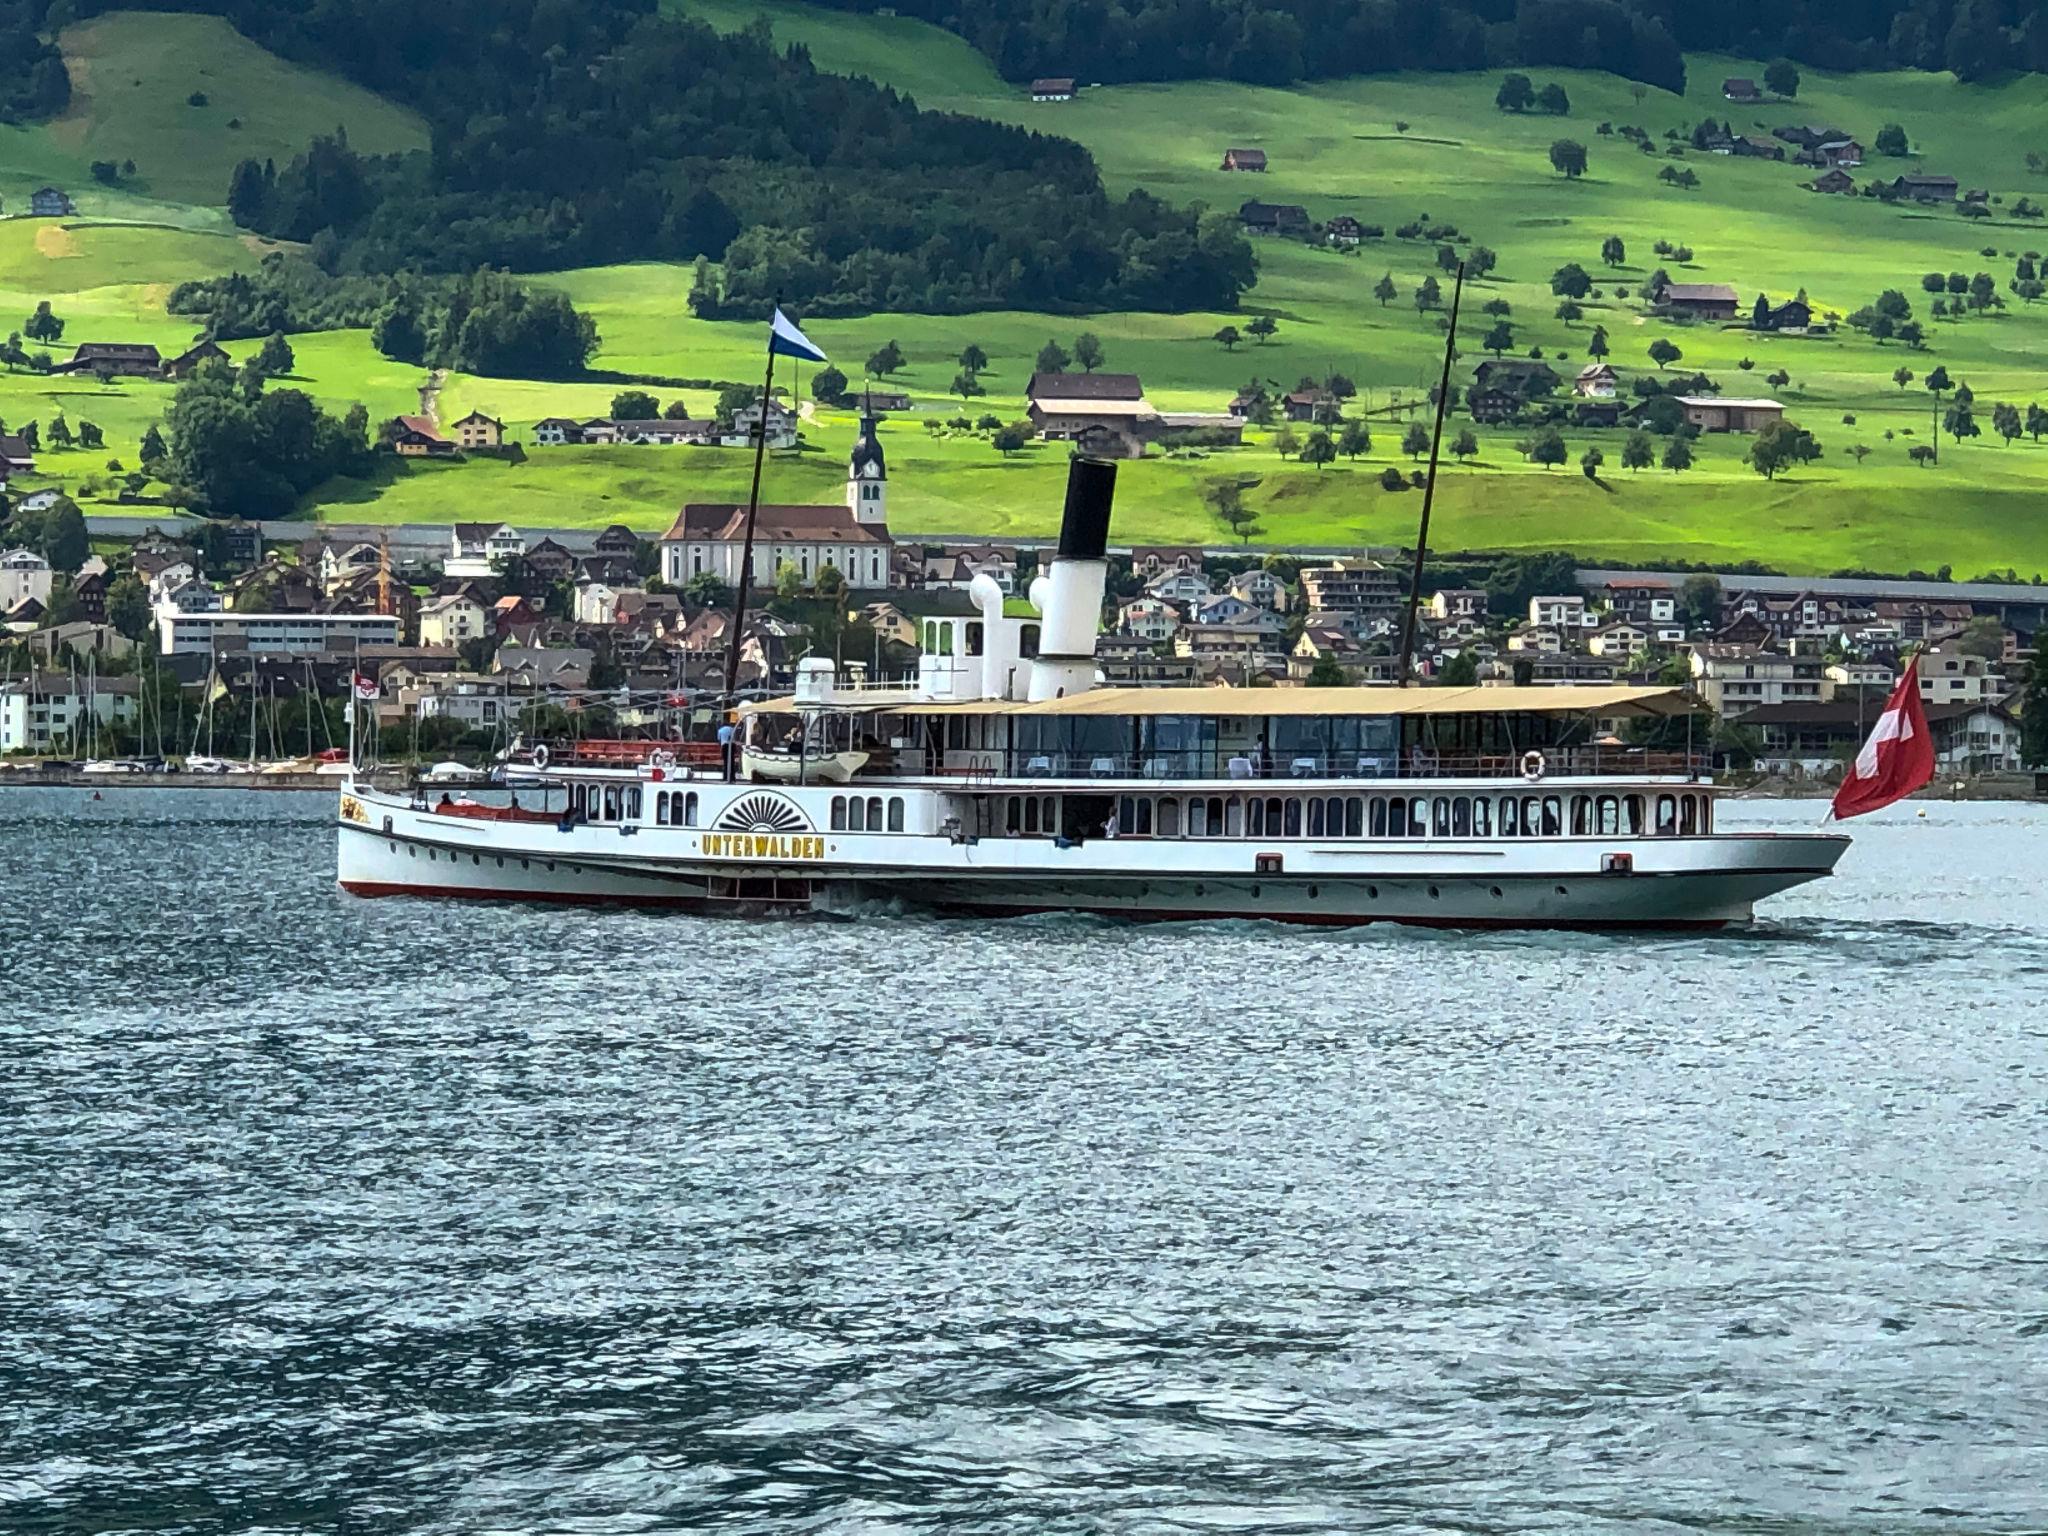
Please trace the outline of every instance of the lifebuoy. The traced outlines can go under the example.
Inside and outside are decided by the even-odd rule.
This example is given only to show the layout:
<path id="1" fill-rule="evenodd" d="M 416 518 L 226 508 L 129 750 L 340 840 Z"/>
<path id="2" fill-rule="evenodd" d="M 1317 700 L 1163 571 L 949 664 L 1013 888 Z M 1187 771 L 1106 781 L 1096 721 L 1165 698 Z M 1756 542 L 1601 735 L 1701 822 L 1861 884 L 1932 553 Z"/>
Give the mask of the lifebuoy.
<path id="1" fill-rule="evenodd" d="M 666 770 L 673 769 L 676 765 L 676 758 L 674 753 L 666 750 L 657 750 L 650 755 L 650 766 L 658 770 Z"/>
<path id="2" fill-rule="evenodd" d="M 549 763 L 549 751 L 546 744 L 535 746 L 531 755 L 531 759 L 534 767 L 544 769 Z"/>
<path id="3" fill-rule="evenodd" d="M 1524 754 L 1521 765 L 1524 778 L 1532 784 L 1540 781 L 1546 772 L 1547 764 L 1544 756 L 1540 751 L 1532 750 Z"/>

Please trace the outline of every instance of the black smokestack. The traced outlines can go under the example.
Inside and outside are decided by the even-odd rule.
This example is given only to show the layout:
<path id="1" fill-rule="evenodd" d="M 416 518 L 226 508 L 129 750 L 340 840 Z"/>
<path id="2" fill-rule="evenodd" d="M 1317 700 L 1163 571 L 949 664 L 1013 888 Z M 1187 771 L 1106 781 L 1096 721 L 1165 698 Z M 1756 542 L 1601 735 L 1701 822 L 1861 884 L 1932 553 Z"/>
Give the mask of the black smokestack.
<path id="1" fill-rule="evenodd" d="M 1077 455 L 1071 461 L 1061 530 L 1056 558 L 1064 560 L 1102 560 L 1105 556 L 1116 474 L 1115 463 L 1104 459 Z"/>

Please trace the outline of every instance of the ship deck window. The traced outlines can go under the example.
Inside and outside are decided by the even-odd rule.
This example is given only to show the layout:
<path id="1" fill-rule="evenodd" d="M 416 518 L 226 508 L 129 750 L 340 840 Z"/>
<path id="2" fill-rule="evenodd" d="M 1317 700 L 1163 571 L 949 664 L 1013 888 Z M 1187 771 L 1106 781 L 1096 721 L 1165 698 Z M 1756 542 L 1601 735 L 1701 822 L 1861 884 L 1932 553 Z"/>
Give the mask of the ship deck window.
<path id="1" fill-rule="evenodd" d="M 1686 795 L 1681 797 L 1680 806 L 1680 831 L 1683 836 L 1694 836 L 1700 832 L 1698 810 L 1699 800 L 1697 796 Z"/>
<path id="2" fill-rule="evenodd" d="M 699 808 L 699 795 L 695 792 L 689 792 L 684 797 L 683 825 L 693 827 L 698 826 Z"/>
<path id="3" fill-rule="evenodd" d="M 1591 797 L 1585 794 L 1578 794 L 1571 797 L 1570 810 L 1570 820 L 1572 836 L 1587 836 L 1591 830 L 1590 819 Z"/>
<path id="4" fill-rule="evenodd" d="M 887 820 L 887 830 L 894 833 L 902 833 L 905 829 L 905 803 L 902 797 L 896 796 L 888 799 Z"/>
<path id="5" fill-rule="evenodd" d="M 1542 804 L 1542 835 L 1546 837 L 1556 837 L 1562 835 L 1562 803 L 1558 796 L 1544 797 Z"/>
<path id="6" fill-rule="evenodd" d="M 1504 838 L 1512 838 L 1521 835 L 1518 800 L 1511 796 L 1503 796 L 1499 805 L 1499 823 L 1500 835 Z"/>
<path id="7" fill-rule="evenodd" d="M 1668 836 L 1675 835 L 1677 828 L 1676 798 L 1671 795 L 1659 795 L 1656 804 L 1656 819 L 1655 834 L 1659 836 Z"/>
<path id="8" fill-rule="evenodd" d="M 845 796 L 833 796 L 830 803 L 829 820 L 829 830 L 838 832 L 847 830 L 847 805 Z"/>

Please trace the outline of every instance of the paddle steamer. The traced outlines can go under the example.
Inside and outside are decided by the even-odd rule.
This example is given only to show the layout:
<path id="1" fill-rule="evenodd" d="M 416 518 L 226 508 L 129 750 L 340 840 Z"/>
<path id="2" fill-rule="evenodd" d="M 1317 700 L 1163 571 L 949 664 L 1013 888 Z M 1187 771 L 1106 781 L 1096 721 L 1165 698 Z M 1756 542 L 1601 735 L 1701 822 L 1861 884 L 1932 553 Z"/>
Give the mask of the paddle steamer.
<path id="1" fill-rule="evenodd" d="M 995 915 L 1074 911 L 1132 918 L 1249 918 L 1338 925 L 1395 922 L 1451 927 L 1690 928 L 1746 923 L 1758 901 L 1831 872 L 1849 842 L 1839 834 L 1748 834 L 1719 829 L 1708 757 L 1685 741 L 1691 696 L 1665 688 L 1585 687 L 1131 689 L 1101 687 L 1093 654 L 1104 594 L 1112 464 L 1075 459 L 1057 555 L 1032 588 L 1030 617 L 1006 615 L 1002 592 L 985 576 L 972 587 L 977 615 L 924 619 L 915 676 L 879 680 L 821 657 L 800 661 L 793 696 L 743 705 L 729 764 L 714 743 L 539 745 L 507 766 L 513 804 L 466 804 L 432 791 L 391 794 L 351 781 L 339 798 L 339 881 L 355 894 L 634 903 L 715 912 L 876 910 L 876 905 Z M 1660 747 L 1623 745 L 1623 735 L 1655 736 Z"/>

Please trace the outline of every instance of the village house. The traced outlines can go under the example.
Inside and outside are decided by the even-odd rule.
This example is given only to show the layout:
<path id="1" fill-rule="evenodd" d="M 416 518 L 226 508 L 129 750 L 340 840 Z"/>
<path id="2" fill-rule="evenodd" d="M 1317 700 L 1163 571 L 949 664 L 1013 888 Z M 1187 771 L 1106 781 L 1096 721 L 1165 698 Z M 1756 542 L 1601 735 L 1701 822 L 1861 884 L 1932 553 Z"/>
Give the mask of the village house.
<path id="1" fill-rule="evenodd" d="M 0 682 L 0 753 L 48 753 L 60 744 L 78 751 L 90 721 L 102 726 L 130 726 L 137 718 L 141 679 L 131 676 L 85 678 L 67 669 L 30 673 Z"/>
<path id="2" fill-rule="evenodd" d="M 568 418 L 548 417 L 536 422 L 533 429 L 533 440 L 537 446 L 558 446 L 578 444 L 584 441 L 583 423 Z"/>
<path id="3" fill-rule="evenodd" d="M 1700 319 L 1723 321 L 1734 319 L 1740 301 L 1735 289 L 1726 284 L 1700 284 L 1671 282 L 1664 286 L 1654 300 L 1670 313 Z"/>
<path id="4" fill-rule="evenodd" d="M 1968 603 L 1909 600 L 1879 600 L 1873 606 L 1873 616 L 1879 623 L 1894 629 L 1901 641 L 1936 643 L 1961 633 L 1975 613 Z"/>
<path id="5" fill-rule="evenodd" d="M 502 446 L 504 439 L 504 423 L 479 411 L 474 410 L 452 424 L 457 445 L 464 450 L 494 448 Z"/>
<path id="6" fill-rule="evenodd" d="M 443 437 L 432 419 L 422 415 L 400 415 L 387 424 L 384 434 L 396 454 L 407 457 L 453 456 L 458 452 L 456 444 Z"/>
<path id="7" fill-rule="evenodd" d="M 1199 669 L 1193 660 L 1172 654 L 1170 648 L 1134 635 L 1106 634 L 1098 637 L 1095 654 L 1098 667 L 1105 684 L 1117 687 L 1189 687 L 1200 682 Z"/>
<path id="8" fill-rule="evenodd" d="M 733 411 L 733 429 L 718 438 L 721 445 L 731 447 L 753 447 L 762 434 L 762 425 L 765 415 L 767 447 L 780 450 L 794 448 L 798 441 L 798 419 L 793 411 L 778 401 L 757 401 Z M 663 423 L 669 427 L 683 430 L 689 427 L 689 423 Z M 623 435 L 615 432 L 614 440 L 623 440 Z"/>
<path id="9" fill-rule="evenodd" d="M 319 583 L 324 592 L 331 594 L 360 574 L 379 571 L 382 559 L 379 548 L 365 541 L 344 546 L 332 544 L 323 546 L 319 567 Z"/>
<path id="10" fill-rule="evenodd" d="M 1894 196 L 1917 202 L 1952 202 L 1957 199 L 1958 183 L 1954 176 L 1916 173 L 1898 176 L 1889 185 Z"/>
<path id="11" fill-rule="evenodd" d="M 1772 137 L 1803 150 L 1811 150 L 1823 144 L 1845 142 L 1851 138 L 1846 132 L 1830 125 L 1805 124 L 1781 126 L 1772 130 Z"/>
<path id="12" fill-rule="evenodd" d="M 1616 618 L 1642 623 L 1669 623 L 1676 619 L 1676 598 L 1668 582 L 1655 578 L 1610 580 L 1600 589 L 1609 614 Z"/>
<path id="13" fill-rule="evenodd" d="M 1365 237 L 1364 227 L 1358 219 L 1350 215 L 1338 215 L 1328 220 L 1325 229 L 1325 236 L 1328 243 L 1334 246 L 1350 248 L 1360 245 Z"/>
<path id="14" fill-rule="evenodd" d="M 1677 401 L 1684 412 L 1686 421 L 1704 432 L 1729 432 L 1754 433 L 1771 421 L 1783 418 L 1784 405 L 1772 399 L 1747 399 L 1700 396 L 1678 396 Z"/>
<path id="15" fill-rule="evenodd" d="M 1146 595 L 1126 603 L 1117 610 L 1117 628 L 1122 633 L 1138 637 L 1155 644 L 1170 639 L 1180 626 L 1180 616 L 1174 605 L 1162 598 Z"/>
<path id="16" fill-rule="evenodd" d="M 1721 88 L 1724 99 L 1734 102 L 1745 103 L 1753 103 L 1761 100 L 1762 96 L 1754 80 L 1749 77 L 1728 77 L 1723 80 Z"/>
<path id="17" fill-rule="evenodd" d="M 1255 567 L 1228 578 L 1225 589 L 1228 593 L 1260 608 L 1275 612 L 1286 612 L 1291 602 L 1291 594 L 1287 584 L 1272 572 L 1261 567 Z"/>
<path id="18" fill-rule="evenodd" d="M 1203 676 L 1219 676 L 1241 681 L 1257 674 L 1282 671 L 1286 665 L 1284 649 L 1277 634 L 1261 625 L 1195 624 L 1184 624 L 1171 638 L 1175 655 L 1194 661 Z"/>
<path id="19" fill-rule="evenodd" d="M 166 379 L 179 380 L 189 377 L 205 364 L 213 362 L 227 363 L 231 361 L 227 352 L 216 342 L 208 337 L 177 356 L 162 362 L 162 374 Z"/>
<path id="20" fill-rule="evenodd" d="M 1187 618 L 1189 622 L 1202 625 L 1228 624 L 1256 627 L 1276 636 L 1287 628 L 1285 619 L 1268 607 L 1249 601 L 1227 592 L 1193 600 L 1188 609 Z"/>
<path id="21" fill-rule="evenodd" d="M 1326 565 L 1306 566 L 1300 572 L 1300 584 L 1305 604 L 1311 615 L 1347 613 L 1365 617 L 1399 614 L 1405 602 L 1405 587 L 1401 574 L 1375 560 L 1362 559 L 1339 559 Z"/>
<path id="22" fill-rule="evenodd" d="M 166 610 L 156 616 L 162 655 L 208 654 L 232 651 L 276 655 L 354 655 L 359 644 L 400 642 L 403 620 L 389 615 L 241 612 L 228 610 L 192 613 Z"/>
<path id="23" fill-rule="evenodd" d="M 1032 102 L 1041 103 L 1065 102 L 1072 99 L 1076 92 L 1076 81 L 1070 77 L 1043 77 L 1032 80 L 1030 90 Z"/>
<path id="24" fill-rule="evenodd" d="M 623 445 L 641 445 L 665 447 L 710 445 L 720 437 L 714 421 L 663 418 L 652 420 L 618 420 L 611 423 L 613 441 Z M 770 447 L 790 446 L 781 440 L 786 423 L 771 415 L 776 427 L 776 436 L 771 438 Z M 758 414 L 750 406 L 746 429 L 751 433 L 751 424 Z M 736 418 L 736 429 L 742 425 Z"/>
<path id="25" fill-rule="evenodd" d="M 2007 684 L 2000 663 L 1959 649 L 1950 642 L 1929 647 L 1920 657 L 1920 689 L 1923 702 L 1950 704 L 1997 700 L 2007 692 Z"/>
<path id="26" fill-rule="evenodd" d="M 8 612 L 27 598 L 46 605 L 50 597 L 53 579 L 53 569 L 43 556 L 25 547 L 17 547 L 0 554 L 0 613 Z"/>
<path id="27" fill-rule="evenodd" d="M 1694 692 L 1723 717 L 1738 716 L 1760 706 L 1791 703 L 1818 704 L 1822 697 L 1824 661 L 1818 656 L 1789 655 L 1748 646 L 1708 642 L 1692 646 L 1689 662 L 1694 681 Z"/>
<path id="28" fill-rule="evenodd" d="M 1585 647 L 1591 655 L 1625 660 L 1637 653 L 1649 650 L 1656 640 L 1653 632 L 1643 626 L 1624 620 L 1619 620 L 1599 626 L 1585 636 Z"/>
<path id="29" fill-rule="evenodd" d="M 163 361 L 157 348 L 147 344 L 85 342 L 77 345 L 71 359 L 56 368 L 58 373 L 90 373 L 115 377 L 158 377 L 163 370 Z"/>
<path id="30" fill-rule="evenodd" d="M 1144 396 L 1138 375 L 1118 373 L 1034 373 L 1027 384 L 1027 415 L 1044 441 L 1077 441 L 1085 451 L 1118 458 L 1142 457 L 1147 436 L 1146 419 L 1157 416 Z"/>
<path id="31" fill-rule="evenodd" d="M 1766 307 L 1762 329 L 1773 331 L 1803 332 L 1811 326 L 1812 308 L 1808 301 L 1795 297 L 1779 305 Z"/>
<path id="32" fill-rule="evenodd" d="M 1487 595 L 1483 589 L 1442 588 L 1431 595 L 1428 612 L 1437 620 L 1471 619 L 1485 621 L 1489 608 Z"/>
<path id="33" fill-rule="evenodd" d="M 1534 596 L 1529 600 L 1527 622 L 1531 627 L 1551 627 L 1563 632 L 1593 628 L 1596 622 L 1582 594 Z"/>
<path id="34" fill-rule="evenodd" d="M 1610 428 L 1619 425 L 1623 412 L 1623 402 L 1617 398 L 1583 399 L 1576 402 L 1573 412 L 1573 423 L 1579 427 Z"/>
<path id="35" fill-rule="evenodd" d="M 1221 169 L 1227 171 L 1264 172 L 1269 167 L 1265 150 L 1254 148 L 1233 148 L 1227 150 L 1222 160 Z"/>
<path id="36" fill-rule="evenodd" d="M 1826 194 L 1853 194 L 1856 189 L 1855 181 L 1846 171 L 1839 169 L 1831 169 L 1807 184 L 1814 192 Z"/>
<path id="37" fill-rule="evenodd" d="M 1149 582 L 1170 569 L 1200 575 L 1206 566 L 1203 552 L 1200 548 L 1189 546 L 1136 546 L 1131 550 L 1130 565 L 1133 575 L 1142 582 Z"/>
<path id="38" fill-rule="evenodd" d="M 904 413 L 912 410 L 912 400 L 907 392 L 891 389 L 879 389 L 864 385 L 859 393 L 859 406 L 864 414 L 880 416 L 892 413 Z"/>
<path id="39" fill-rule="evenodd" d="M 1312 228 L 1306 209 L 1299 205 L 1274 205 L 1251 199 L 1240 206 L 1239 216 L 1242 227 L 1248 234 L 1299 237 L 1306 236 Z"/>
<path id="40" fill-rule="evenodd" d="M 1199 571 L 1166 570 L 1146 582 L 1144 590 L 1147 596 L 1182 607 L 1189 606 L 1213 595 L 1212 589 L 1206 576 Z"/>
<path id="41" fill-rule="evenodd" d="M 71 197 L 61 189 L 54 186 L 47 185 L 33 190 L 30 200 L 30 216 L 39 218 L 72 216 L 77 211 Z"/>
<path id="42" fill-rule="evenodd" d="M 1473 391 L 1501 390 L 1522 401 L 1554 393 L 1562 381 L 1555 370 L 1542 360 L 1521 358 L 1498 358 L 1482 360 L 1474 369 Z"/>
<path id="43" fill-rule="evenodd" d="M 523 550 L 525 569 L 530 579 L 541 591 L 528 594 L 537 596 L 552 584 L 574 580 L 578 569 L 578 559 L 572 552 L 552 537 L 544 537 Z"/>
<path id="44" fill-rule="evenodd" d="M 1796 163 L 1821 168 L 1850 168 L 1863 164 L 1863 148 L 1856 140 L 1844 138 L 1816 144 L 1793 156 Z"/>
<path id="45" fill-rule="evenodd" d="M 1847 694 L 1852 697 L 1858 693 L 1881 700 L 1887 697 L 1896 680 L 1896 670 L 1885 662 L 1846 657 L 1839 661 L 1828 663 L 1823 670 L 1822 694 L 1824 702 Z"/>
<path id="46" fill-rule="evenodd" d="M 1884 706 L 1885 692 L 1872 689 L 1815 703 L 1802 702 L 1763 706 L 1745 713 L 1741 723 L 1762 737 L 1756 765 L 1765 771 L 1791 777 L 1834 776 L 1856 755 Z M 2020 735 L 2015 717 L 1993 702 L 1928 703 L 1923 706 L 1935 750 L 1937 772 L 1948 774 L 2019 771 Z"/>
<path id="47" fill-rule="evenodd" d="M 1327 423 L 1335 421 L 1341 413 L 1341 403 L 1335 395 L 1322 388 L 1292 390 L 1282 398 L 1283 411 L 1287 421 L 1295 423 Z"/>
<path id="48" fill-rule="evenodd" d="M 510 524 L 476 523 L 455 523 L 451 531 L 450 555 L 443 563 L 443 575 L 449 577 L 487 580 L 494 577 L 505 562 L 526 552 L 526 539 Z"/>
<path id="49" fill-rule="evenodd" d="M 464 593 L 451 593 L 428 600 L 420 609 L 417 622 L 419 642 L 424 646 L 455 647 L 481 638 L 485 632 L 485 610 L 482 604 Z"/>
<path id="50" fill-rule="evenodd" d="M 1612 399 L 1618 392 L 1618 372 L 1613 366 L 1604 362 L 1596 362 L 1587 365 L 1579 371 L 1574 382 L 1574 393 L 1582 397 L 1604 399 Z"/>
<path id="51" fill-rule="evenodd" d="M 1738 135 L 1732 141 L 1730 149 L 1733 156 L 1745 158 L 1758 158 L 1782 162 L 1787 157 L 1784 145 L 1769 138 L 1753 135 Z"/>
<path id="52" fill-rule="evenodd" d="M 871 420 L 864 421 L 849 456 L 845 503 L 840 506 L 762 505 L 756 523 L 752 578 L 754 586 L 772 586 L 782 565 L 791 566 L 807 586 L 830 564 L 850 587 L 882 590 L 889 580 L 894 548 L 887 526 L 887 475 L 883 451 Z M 709 573 L 728 587 L 740 584 L 747 512 L 745 504 L 685 504 L 661 542 L 661 572 L 668 586 L 682 588 L 692 577 Z"/>

